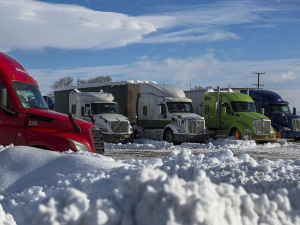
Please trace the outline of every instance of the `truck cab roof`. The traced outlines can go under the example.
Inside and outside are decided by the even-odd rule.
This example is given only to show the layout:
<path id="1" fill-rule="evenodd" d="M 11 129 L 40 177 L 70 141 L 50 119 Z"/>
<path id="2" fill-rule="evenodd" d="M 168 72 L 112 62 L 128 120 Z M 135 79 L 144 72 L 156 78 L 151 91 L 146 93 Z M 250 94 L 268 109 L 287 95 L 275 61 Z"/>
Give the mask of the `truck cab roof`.
<path id="1" fill-rule="evenodd" d="M 186 97 L 184 93 L 181 88 L 175 86 L 170 84 L 165 84 L 147 83 L 141 83 L 140 86 L 140 93 L 143 94 L 155 94 L 156 96 L 165 97 L 181 98 L 185 98 Z"/>
<path id="2" fill-rule="evenodd" d="M 36 85 L 38 84 L 19 63 L 9 56 L 4 53 L 0 52 L 0 74 L 5 76 L 11 80 L 12 81 L 19 81 L 29 83 Z"/>
<path id="3" fill-rule="evenodd" d="M 253 102 L 253 99 L 249 96 L 245 94 L 241 93 L 225 92 L 220 92 L 221 99 L 222 98 L 226 98 L 222 100 L 228 99 L 226 100 L 230 101 L 238 101 Z M 205 95 L 208 96 L 215 96 L 215 98 L 218 94 L 218 92 L 209 92 L 209 93 Z"/>
<path id="4" fill-rule="evenodd" d="M 266 90 L 249 90 L 249 94 L 253 100 L 269 102 L 269 104 L 284 104 L 288 105 L 288 102 L 287 102 L 283 100 L 282 99 L 280 95 L 272 91 Z M 241 93 L 243 93 L 247 94 L 247 90 L 241 90 Z"/>
<path id="5" fill-rule="evenodd" d="M 93 92 L 72 92 L 69 94 L 74 95 L 78 102 L 79 101 L 96 102 L 112 102 L 114 99 L 113 95 L 109 93 Z"/>

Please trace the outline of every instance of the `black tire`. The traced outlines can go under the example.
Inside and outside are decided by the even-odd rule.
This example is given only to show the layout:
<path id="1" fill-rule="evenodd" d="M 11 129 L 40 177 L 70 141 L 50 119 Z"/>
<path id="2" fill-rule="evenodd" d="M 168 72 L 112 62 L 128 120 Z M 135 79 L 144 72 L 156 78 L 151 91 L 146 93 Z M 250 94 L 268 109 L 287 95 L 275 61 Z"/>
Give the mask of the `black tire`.
<path id="1" fill-rule="evenodd" d="M 164 141 L 171 143 L 174 143 L 174 138 L 173 131 L 170 129 L 169 129 L 165 131 L 164 136 Z"/>

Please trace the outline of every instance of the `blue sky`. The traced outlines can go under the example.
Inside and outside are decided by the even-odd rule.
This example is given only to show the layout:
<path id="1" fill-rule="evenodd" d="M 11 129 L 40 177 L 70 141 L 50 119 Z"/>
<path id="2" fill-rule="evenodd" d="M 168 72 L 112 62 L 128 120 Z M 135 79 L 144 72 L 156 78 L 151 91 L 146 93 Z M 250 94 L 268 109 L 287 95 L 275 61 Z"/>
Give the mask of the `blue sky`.
<path id="1" fill-rule="evenodd" d="M 195 0 L 135 0 L 58 0 L 54 1 L 12 0 L 0 0 L 0 50 L 15 58 L 37 81 L 43 93 L 48 93 L 52 84 L 61 77 L 70 76 L 85 79 L 101 75 L 111 76 L 113 81 L 136 80 L 148 80 L 173 84 L 182 87 L 183 91 L 195 86 L 232 87 L 255 87 L 257 76 L 252 72 L 265 72 L 259 77 L 264 89 L 276 91 L 289 101 L 291 106 L 300 110 L 300 46 L 299 42 L 300 30 L 300 0 L 231 1 Z"/>

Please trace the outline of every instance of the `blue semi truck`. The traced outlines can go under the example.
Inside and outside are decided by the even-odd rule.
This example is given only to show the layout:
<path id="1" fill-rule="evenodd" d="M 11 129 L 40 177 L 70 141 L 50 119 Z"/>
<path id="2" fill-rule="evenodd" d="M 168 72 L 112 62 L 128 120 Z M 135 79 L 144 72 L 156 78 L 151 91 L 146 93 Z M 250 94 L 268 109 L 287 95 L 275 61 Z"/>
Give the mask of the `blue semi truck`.
<path id="1" fill-rule="evenodd" d="M 300 116 L 295 114 L 297 109 L 293 108 L 293 112 L 290 111 L 289 104 L 287 101 L 282 100 L 281 96 L 274 92 L 267 90 L 242 90 L 239 92 L 248 94 L 255 102 L 256 110 L 260 112 L 264 111 L 264 114 L 271 119 L 271 124 L 273 127 L 282 138 L 291 139 L 296 139 L 300 140 Z"/>

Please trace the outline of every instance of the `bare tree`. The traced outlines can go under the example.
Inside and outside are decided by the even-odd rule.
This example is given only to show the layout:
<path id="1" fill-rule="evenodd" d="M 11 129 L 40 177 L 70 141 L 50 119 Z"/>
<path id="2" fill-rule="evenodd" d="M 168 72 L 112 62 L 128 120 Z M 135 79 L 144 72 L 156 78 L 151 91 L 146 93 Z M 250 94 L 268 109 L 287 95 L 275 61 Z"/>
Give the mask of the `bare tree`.
<path id="1" fill-rule="evenodd" d="M 79 85 L 91 83 L 98 83 L 110 81 L 113 79 L 109 76 L 96 76 L 98 77 L 90 78 L 87 80 L 79 78 L 77 80 L 77 85 Z M 74 80 L 74 78 L 72 77 L 67 76 L 62 78 L 61 78 L 57 81 L 49 88 L 53 89 L 64 87 L 67 87 L 73 85 L 72 83 Z M 53 94 L 54 91 L 51 91 L 47 94 Z"/>
<path id="2" fill-rule="evenodd" d="M 193 90 L 199 90 L 204 91 L 208 89 L 213 89 L 213 87 L 212 86 L 204 87 L 204 88 L 200 86 L 193 86 L 195 87 L 190 89 Z"/>
<path id="3" fill-rule="evenodd" d="M 98 77 L 90 78 L 86 81 L 88 82 L 86 83 L 98 83 L 111 81 L 113 79 L 109 76 L 96 76 Z"/>
<path id="4" fill-rule="evenodd" d="M 75 78 L 71 77 L 67 76 L 67 77 L 60 78 L 59 80 L 54 83 L 51 87 L 53 89 L 62 87 L 66 87 L 72 85 L 72 83 L 74 79 Z"/>
<path id="5" fill-rule="evenodd" d="M 83 79 L 78 78 L 77 81 L 77 85 L 87 84 L 87 81 Z"/>

